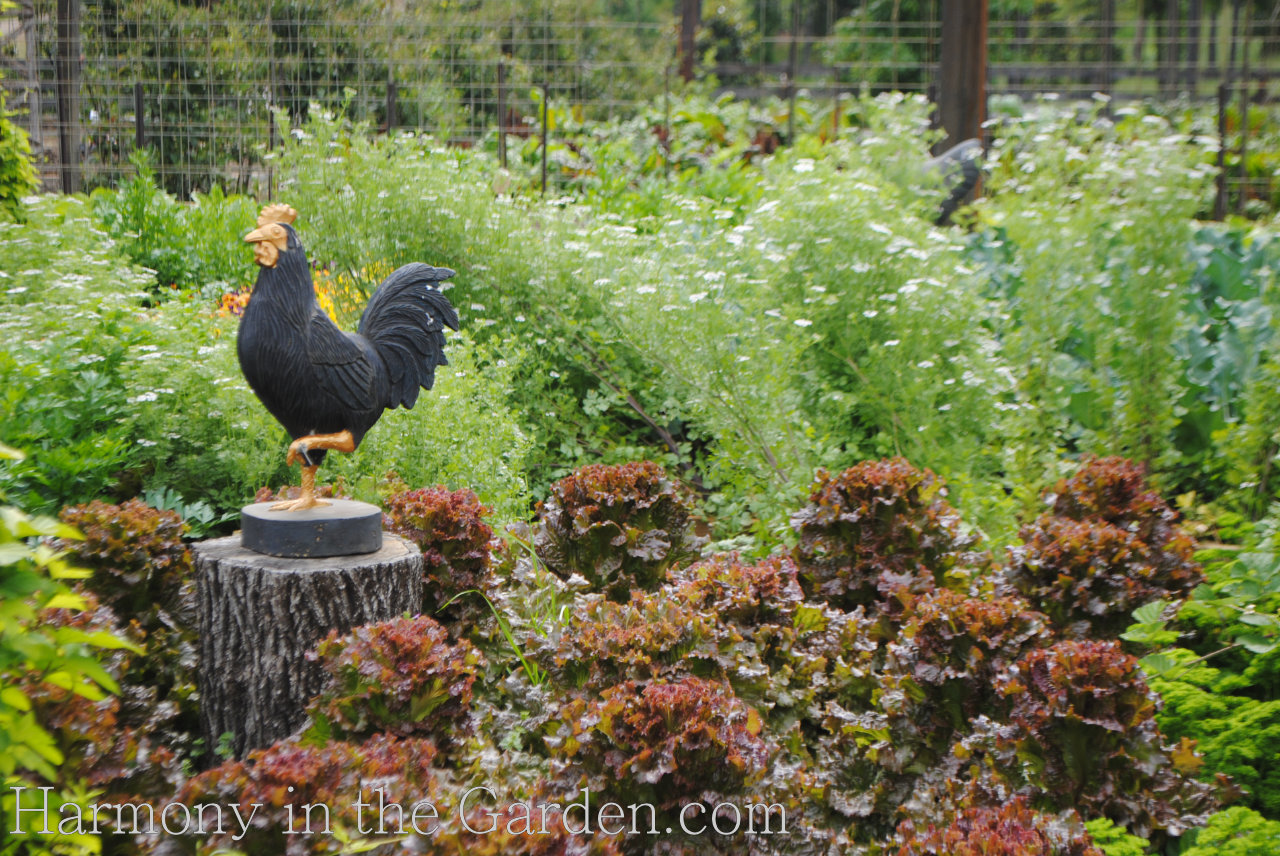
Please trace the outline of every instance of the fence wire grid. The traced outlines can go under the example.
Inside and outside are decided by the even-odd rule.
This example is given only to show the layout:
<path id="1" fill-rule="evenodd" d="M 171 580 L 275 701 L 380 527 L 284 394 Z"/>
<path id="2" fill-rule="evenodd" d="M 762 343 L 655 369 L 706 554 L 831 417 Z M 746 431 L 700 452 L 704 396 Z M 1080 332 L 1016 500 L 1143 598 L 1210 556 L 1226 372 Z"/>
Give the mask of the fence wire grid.
<path id="1" fill-rule="evenodd" d="M 26 0 L 0 18 L 0 81 L 30 134 L 47 190 L 72 190 L 115 182 L 128 172 L 131 152 L 146 147 L 164 186 L 183 197 L 216 183 L 240 192 L 265 194 L 263 156 L 278 145 L 279 121 L 297 124 L 313 109 L 340 110 L 377 131 L 420 130 L 459 147 L 539 134 L 543 98 L 588 118 L 605 120 L 631 115 L 682 84 L 680 0 L 653 20 L 625 21 L 587 17 L 591 7 L 515 5 L 504 18 L 485 19 L 485 4 L 431 6 L 372 17 L 357 1 L 281 0 L 252 7 L 256 17 L 231 15 L 237 3 L 211 0 L 189 7 L 158 0 Z M 1100 2 L 1096 18 L 1042 19 L 1030 14 L 1002 15 L 994 2 L 988 26 L 987 96 L 1005 98 L 1054 93 L 1067 97 L 1149 98 L 1271 103 L 1270 77 L 1280 72 L 1280 2 L 1270 16 L 1252 14 L 1253 5 L 1169 1 L 1162 19 L 1142 18 L 1140 3 Z M 886 4 L 791 0 L 745 0 L 732 7 L 702 8 L 696 31 L 693 73 L 707 84 L 747 99 L 786 99 L 803 90 L 818 99 L 865 91 L 897 90 L 936 93 L 943 0 L 914 4 L 924 12 L 914 21 L 874 13 Z"/>

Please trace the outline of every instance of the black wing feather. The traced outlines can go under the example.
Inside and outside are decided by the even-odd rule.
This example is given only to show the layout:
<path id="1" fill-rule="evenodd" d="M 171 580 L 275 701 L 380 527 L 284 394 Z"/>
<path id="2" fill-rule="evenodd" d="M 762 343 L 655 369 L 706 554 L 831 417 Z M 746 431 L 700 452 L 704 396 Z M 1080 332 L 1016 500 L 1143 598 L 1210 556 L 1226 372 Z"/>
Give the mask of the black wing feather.
<path id="1" fill-rule="evenodd" d="M 310 362 L 316 374 L 317 387 L 340 404 L 344 411 L 351 413 L 380 409 L 380 402 L 374 400 L 375 370 L 374 363 L 356 339 L 337 328 L 318 306 L 308 327 L 307 351 Z"/>
<path id="2" fill-rule="evenodd" d="M 436 366 L 448 364 L 443 351 L 445 340 L 443 328 L 458 329 L 458 316 L 451 304 L 435 284 L 454 276 L 453 270 L 414 263 L 397 269 L 380 285 L 364 311 L 359 324 L 359 334 L 369 340 L 387 368 L 390 387 L 389 407 L 402 406 L 410 409 L 416 402 L 420 388 L 430 389 L 433 385 Z"/>

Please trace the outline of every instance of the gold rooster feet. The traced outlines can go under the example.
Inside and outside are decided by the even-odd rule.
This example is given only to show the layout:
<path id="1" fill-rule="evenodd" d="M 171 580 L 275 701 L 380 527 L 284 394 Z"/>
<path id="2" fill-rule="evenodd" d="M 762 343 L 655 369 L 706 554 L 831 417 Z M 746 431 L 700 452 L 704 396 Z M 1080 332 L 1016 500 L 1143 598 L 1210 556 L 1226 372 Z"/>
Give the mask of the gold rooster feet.
<path id="1" fill-rule="evenodd" d="M 301 494 L 297 499 L 276 503 L 271 506 L 270 511 L 297 511 L 332 505 L 328 501 L 320 499 L 315 495 L 315 483 L 318 464 L 313 465 L 309 463 L 308 452 L 318 450 L 329 450 L 351 452 L 357 448 L 351 431 L 343 431 L 335 434 L 309 435 L 294 440 L 290 445 L 286 459 L 287 465 L 291 466 L 296 463 L 302 463 L 302 477 Z"/>
<path id="2" fill-rule="evenodd" d="M 302 486 L 301 495 L 296 499 L 275 503 L 270 507 L 270 511 L 300 511 L 317 507 L 322 507 L 332 505 L 329 501 L 318 498 L 315 494 L 315 482 L 317 466 L 304 466 L 302 472 Z"/>

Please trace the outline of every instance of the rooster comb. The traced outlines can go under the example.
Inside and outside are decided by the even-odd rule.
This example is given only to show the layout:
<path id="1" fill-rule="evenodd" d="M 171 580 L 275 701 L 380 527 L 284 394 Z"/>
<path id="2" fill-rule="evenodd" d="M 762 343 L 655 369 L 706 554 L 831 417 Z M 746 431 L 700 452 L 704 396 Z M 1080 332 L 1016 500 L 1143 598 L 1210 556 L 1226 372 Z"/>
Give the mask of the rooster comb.
<path id="1" fill-rule="evenodd" d="M 264 207 L 257 219 L 257 225 L 261 227 L 273 223 L 281 223 L 292 224 L 299 213 L 289 205 L 281 204 L 271 204 Z"/>

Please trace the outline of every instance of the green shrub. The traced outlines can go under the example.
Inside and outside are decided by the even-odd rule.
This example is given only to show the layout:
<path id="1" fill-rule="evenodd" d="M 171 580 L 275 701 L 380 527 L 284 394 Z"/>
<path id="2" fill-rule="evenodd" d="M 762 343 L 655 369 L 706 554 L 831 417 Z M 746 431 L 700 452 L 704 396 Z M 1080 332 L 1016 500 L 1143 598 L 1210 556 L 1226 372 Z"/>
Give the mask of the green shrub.
<path id="1" fill-rule="evenodd" d="M 1280 822 L 1265 819 L 1255 812 L 1243 807 L 1233 807 L 1210 817 L 1206 826 L 1196 831 L 1193 846 L 1182 851 L 1183 856 L 1260 856 L 1264 854 L 1277 852 L 1280 847 Z"/>
<path id="2" fill-rule="evenodd" d="M 208 298 L 251 286 L 257 270 L 246 261 L 242 237 L 255 227 L 258 205 L 251 197 L 226 196 L 216 184 L 205 194 L 194 194 L 190 204 L 182 204 L 160 189 L 147 151 L 141 149 L 130 158 L 136 174 L 123 182 L 118 190 L 98 190 L 91 196 L 95 213 L 111 237 L 118 241 L 125 254 L 135 263 L 154 271 L 156 289 L 196 290 Z"/>
<path id="3" fill-rule="evenodd" d="M 1016 378 L 1016 404 L 1004 426 L 1007 472 L 1027 507 L 1057 451 L 1122 455 L 1147 464 L 1165 482 L 1181 474 L 1180 421 L 1200 357 L 1184 347 L 1187 299 L 1198 293 L 1191 285 L 1196 264 L 1189 250 L 1199 226 L 1194 218 L 1209 202 L 1213 175 L 1207 137 L 1183 135 L 1169 121 L 1143 108 L 1125 108 L 1108 121 L 1100 117 L 1101 102 L 1086 120 L 1071 110 L 1049 109 L 1003 121 L 991 138 L 984 198 L 975 205 L 979 228 L 969 246 L 992 295 L 1007 309 L 994 323 L 1003 356 Z"/>
<path id="4" fill-rule="evenodd" d="M 1149 845 L 1148 840 L 1127 833 L 1124 827 L 1115 825 L 1109 818 L 1098 818 L 1085 823 L 1086 828 L 1096 847 L 1106 856 L 1146 856 Z"/>
<path id="5" fill-rule="evenodd" d="M 442 484 L 470 490 L 492 511 L 497 522 L 527 520 L 531 503 L 529 467 L 533 442 L 528 430 L 509 403 L 516 358 L 504 359 L 466 334 L 452 334 L 446 349 L 449 365 L 438 368 L 433 391 L 423 396 L 412 410 L 387 410 L 353 455 L 331 455 L 321 473 L 327 472 L 346 480 L 356 498 L 377 503 L 384 474 L 394 471 L 403 482 L 412 485 Z M 278 453 L 282 460 L 286 442 Z"/>
<path id="6" fill-rule="evenodd" d="M 1135 623 L 1122 638 L 1156 650 L 1141 660 L 1163 702 L 1158 718 L 1163 733 L 1196 748 L 1203 756 L 1203 765 L 1193 772 L 1207 782 L 1225 774 L 1245 792 L 1238 801 L 1269 816 L 1280 814 L 1280 729 L 1275 726 L 1280 710 L 1280 563 L 1265 529 L 1249 537 L 1255 549 L 1204 551 L 1207 580 L 1177 612 L 1158 602 L 1134 613 Z"/>
<path id="7" fill-rule="evenodd" d="M 760 188 L 721 197 L 697 187 L 729 169 L 698 171 L 689 194 L 676 184 L 663 189 L 651 219 L 637 225 L 572 204 L 543 206 L 491 192 L 494 164 L 481 154 L 443 150 L 429 142 L 403 138 L 370 143 L 358 129 L 315 117 L 282 154 L 282 195 L 303 212 L 302 235 L 316 261 L 357 272 L 379 259 L 395 264 L 422 258 L 456 268 L 462 320 L 481 340 L 519 341 L 526 352 L 515 372 L 511 403 L 534 434 L 535 493 L 587 461 L 615 462 L 647 457 L 674 465 L 707 488 L 709 510 L 727 535 L 753 525 L 761 543 L 779 541 L 787 534 L 780 510 L 819 463 L 901 451 L 944 469 L 960 483 L 994 469 L 979 458 L 993 426 L 994 399 L 1006 388 L 982 325 L 985 308 L 969 275 L 960 272 L 962 243 L 917 216 L 927 208 L 896 180 L 926 154 L 901 145 L 927 125 L 924 101 L 859 102 L 868 138 L 783 153 L 762 166 Z M 724 241 L 708 239 L 735 223 Z"/>
<path id="8" fill-rule="evenodd" d="M 9 119 L 13 114 L 7 110 L 5 93 L 0 92 L 0 208 L 16 221 L 21 222 L 25 221 L 22 200 L 39 187 L 39 175 L 34 166 L 27 132 Z"/>
<path id="9" fill-rule="evenodd" d="M 1245 791 L 1243 805 L 1263 812 L 1268 818 L 1280 815 L 1280 738 L 1280 700 L 1261 700 L 1230 692 L 1232 675 L 1212 668 L 1189 673 L 1184 670 L 1175 680 L 1152 679 L 1164 703 L 1159 719 L 1162 730 L 1172 739 L 1193 741 L 1205 762 L 1200 772 L 1205 779 L 1223 773 Z"/>
<path id="10" fill-rule="evenodd" d="M 94 753 L 107 751 L 115 737 L 110 716 L 117 702 L 107 696 L 120 688 L 98 659 L 99 651 L 135 647 L 100 626 L 57 620 L 58 612 L 81 611 L 91 604 L 68 589 L 67 580 L 88 577 L 88 572 L 73 567 L 57 553 L 31 540 L 40 537 L 77 538 L 77 531 L 52 519 L 29 516 L 17 508 L 4 507 L 0 516 L 0 678 L 0 777 L 3 781 L 0 812 L 5 818 L 5 845 L 24 853 L 97 853 L 96 841 L 90 836 L 64 831 L 47 836 L 37 830 L 57 828 L 58 812 L 39 817 L 40 787 L 53 787 L 48 799 L 85 809 L 92 799 L 87 778 L 93 776 L 98 784 L 109 775 L 110 760 L 98 765 Z M 0 456 L 9 462 L 20 457 L 17 451 L 0 444 Z M 21 827 L 12 825 L 20 806 L 26 822 Z"/>
<path id="11" fill-rule="evenodd" d="M 8 441 L 30 454 L 0 472 L 0 492 L 34 512 L 55 513 L 61 506 L 102 498 L 126 498 L 131 492 L 121 483 L 138 447 L 124 422 L 129 406 L 131 369 L 155 340 L 149 323 L 136 306 L 149 278 L 120 258 L 87 211 L 82 199 L 74 197 L 43 197 L 29 208 L 25 225 L 0 221 L 0 319 L 8 345 L 0 353 L 0 423 L 4 424 Z"/>
<path id="12" fill-rule="evenodd" d="M 1177 435 L 1177 451 L 1182 460 L 1178 468 L 1179 481 L 1211 496 L 1226 490 L 1245 500 L 1245 508 L 1256 518 L 1274 498 L 1269 450 L 1275 444 L 1270 431 L 1277 413 L 1275 348 L 1275 272 L 1280 251 L 1273 229 L 1263 226 L 1248 227 L 1237 223 L 1201 223 L 1188 251 L 1195 267 L 1186 301 L 1186 315 L 1177 354 L 1186 362 L 1182 413 Z"/>

